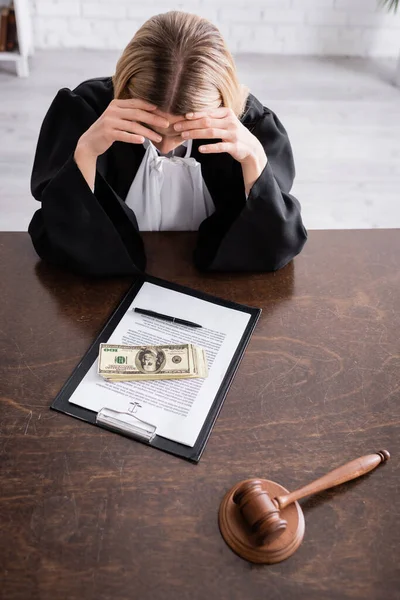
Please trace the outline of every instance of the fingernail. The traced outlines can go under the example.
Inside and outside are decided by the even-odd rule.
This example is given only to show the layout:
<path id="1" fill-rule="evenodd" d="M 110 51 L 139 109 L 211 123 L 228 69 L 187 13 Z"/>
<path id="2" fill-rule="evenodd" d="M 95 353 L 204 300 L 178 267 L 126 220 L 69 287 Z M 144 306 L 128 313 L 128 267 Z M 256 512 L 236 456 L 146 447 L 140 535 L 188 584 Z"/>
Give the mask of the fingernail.
<path id="1" fill-rule="evenodd" d="M 189 136 L 189 132 L 184 132 L 180 135 L 184 138 L 188 138 Z"/>
<path id="2" fill-rule="evenodd" d="M 200 145 L 199 150 L 203 152 L 207 151 L 207 146 L 201 146 Z"/>
<path id="3" fill-rule="evenodd" d="M 180 131 L 182 129 L 182 125 L 180 124 L 175 124 L 174 127 L 176 131 Z"/>
<path id="4" fill-rule="evenodd" d="M 194 113 L 192 112 L 188 112 L 190 113 L 187 113 L 186 117 L 188 118 L 192 118 L 194 115 Z"/>
<path id="5" fill-rule="evenodd" d="M 157 136 L 156 139 L 157 142 L 161 142 L 162 141 L 162 137 L 161 136 Z"/>

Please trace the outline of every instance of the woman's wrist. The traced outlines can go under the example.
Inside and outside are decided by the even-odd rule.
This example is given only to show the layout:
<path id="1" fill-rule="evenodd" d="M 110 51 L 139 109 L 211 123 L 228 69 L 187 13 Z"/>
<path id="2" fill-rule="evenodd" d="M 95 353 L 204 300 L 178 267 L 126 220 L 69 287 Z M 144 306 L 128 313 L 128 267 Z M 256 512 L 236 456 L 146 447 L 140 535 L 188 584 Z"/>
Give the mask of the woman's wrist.
<path id="1" fill-rule="evenodd" d="M 78 167 L 91 190 L 93 190 L 95 181 L 96 170 L 97 156 L 83 143 L 79 140 L 76 147 L 74 154 L 74 159 Z"/>
<path id="2" fill-rule="evenodd" d="M 87 142 L 85 140 L 83 136 L 78 140 L 75 150 L 74 156 L 77 155 L 81 157 L 83 157 L 87 160 L 91 159 L 93 161 L 97 160 L 98 156 L 91 148 Z"/>
<path id="3" fill-rule="evenodd" d="M 254 184 L 260 176 L 264 169 L 268 161 L 267 156 L 262 148 L 262 152 L 256 152 L 250 155 L 241 163 L 246 195 L 249 195 L 250 191 Z"/>

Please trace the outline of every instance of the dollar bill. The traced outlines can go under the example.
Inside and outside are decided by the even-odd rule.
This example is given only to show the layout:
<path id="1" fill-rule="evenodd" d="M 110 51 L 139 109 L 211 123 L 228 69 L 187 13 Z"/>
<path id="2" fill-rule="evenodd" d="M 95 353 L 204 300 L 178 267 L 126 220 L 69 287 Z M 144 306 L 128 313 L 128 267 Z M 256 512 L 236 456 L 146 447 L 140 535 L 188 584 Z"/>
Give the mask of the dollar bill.
<path id="1" fill-rule="evenodd" d="M 99 350 L 98 374 L 106 379 L 114 381 L 125 381 L 167 379 L 204 378 L 208 375 L 207 361 L 204 349 L 192 344 L 145 346 L 133 346 L 101 343 Z"/>

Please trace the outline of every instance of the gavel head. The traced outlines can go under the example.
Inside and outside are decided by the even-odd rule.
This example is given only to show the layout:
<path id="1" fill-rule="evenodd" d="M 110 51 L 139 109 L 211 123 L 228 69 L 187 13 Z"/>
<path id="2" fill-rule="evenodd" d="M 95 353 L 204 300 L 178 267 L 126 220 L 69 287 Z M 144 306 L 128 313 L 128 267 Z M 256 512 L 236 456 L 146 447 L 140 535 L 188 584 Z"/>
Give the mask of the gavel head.
<path id="1" fill-rule="evenodd" d="M 238 505 L 243 518 L 249 527 L 251 532 L 254 536 L 256 543 L 260 546 L 272 541 L 281 535 L 287 526 L 287 522 L 280 518 L 279 508 L 275 504 L 267 492 L 263 489 L 261 480 L 254 480 L 244 482 L 236 491 L 233 497 L 233 502 Z"/>

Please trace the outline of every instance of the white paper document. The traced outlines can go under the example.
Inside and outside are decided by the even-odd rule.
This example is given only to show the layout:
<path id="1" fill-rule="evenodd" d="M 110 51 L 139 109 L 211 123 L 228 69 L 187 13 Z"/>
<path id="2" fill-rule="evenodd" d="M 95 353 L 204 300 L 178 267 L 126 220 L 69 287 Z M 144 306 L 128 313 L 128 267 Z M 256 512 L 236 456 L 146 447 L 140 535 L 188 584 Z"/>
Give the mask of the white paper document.
<path id="1" fill-rule="evenodd" d="M 195 443 L 250 318 L 249 313 L 226 307 L 150 283 L 145 282 L 108 340 L 109 344 L 146 345 L 192 343 L 205 349 L 208 363 L 209 375 L 205 379 L 167 380 L 120 382 L 107 382 L 97 374 L 98 358 L 94 363 L 68 401 L 98 413 L 103 407 L 129 414 L 155 426 L 157 435 L 192 447 Z M 141 308 L 191 321 L 200 324 L 202 328 L 194 328 L 135 313 L 132 309 L 136 307 Z"/>

